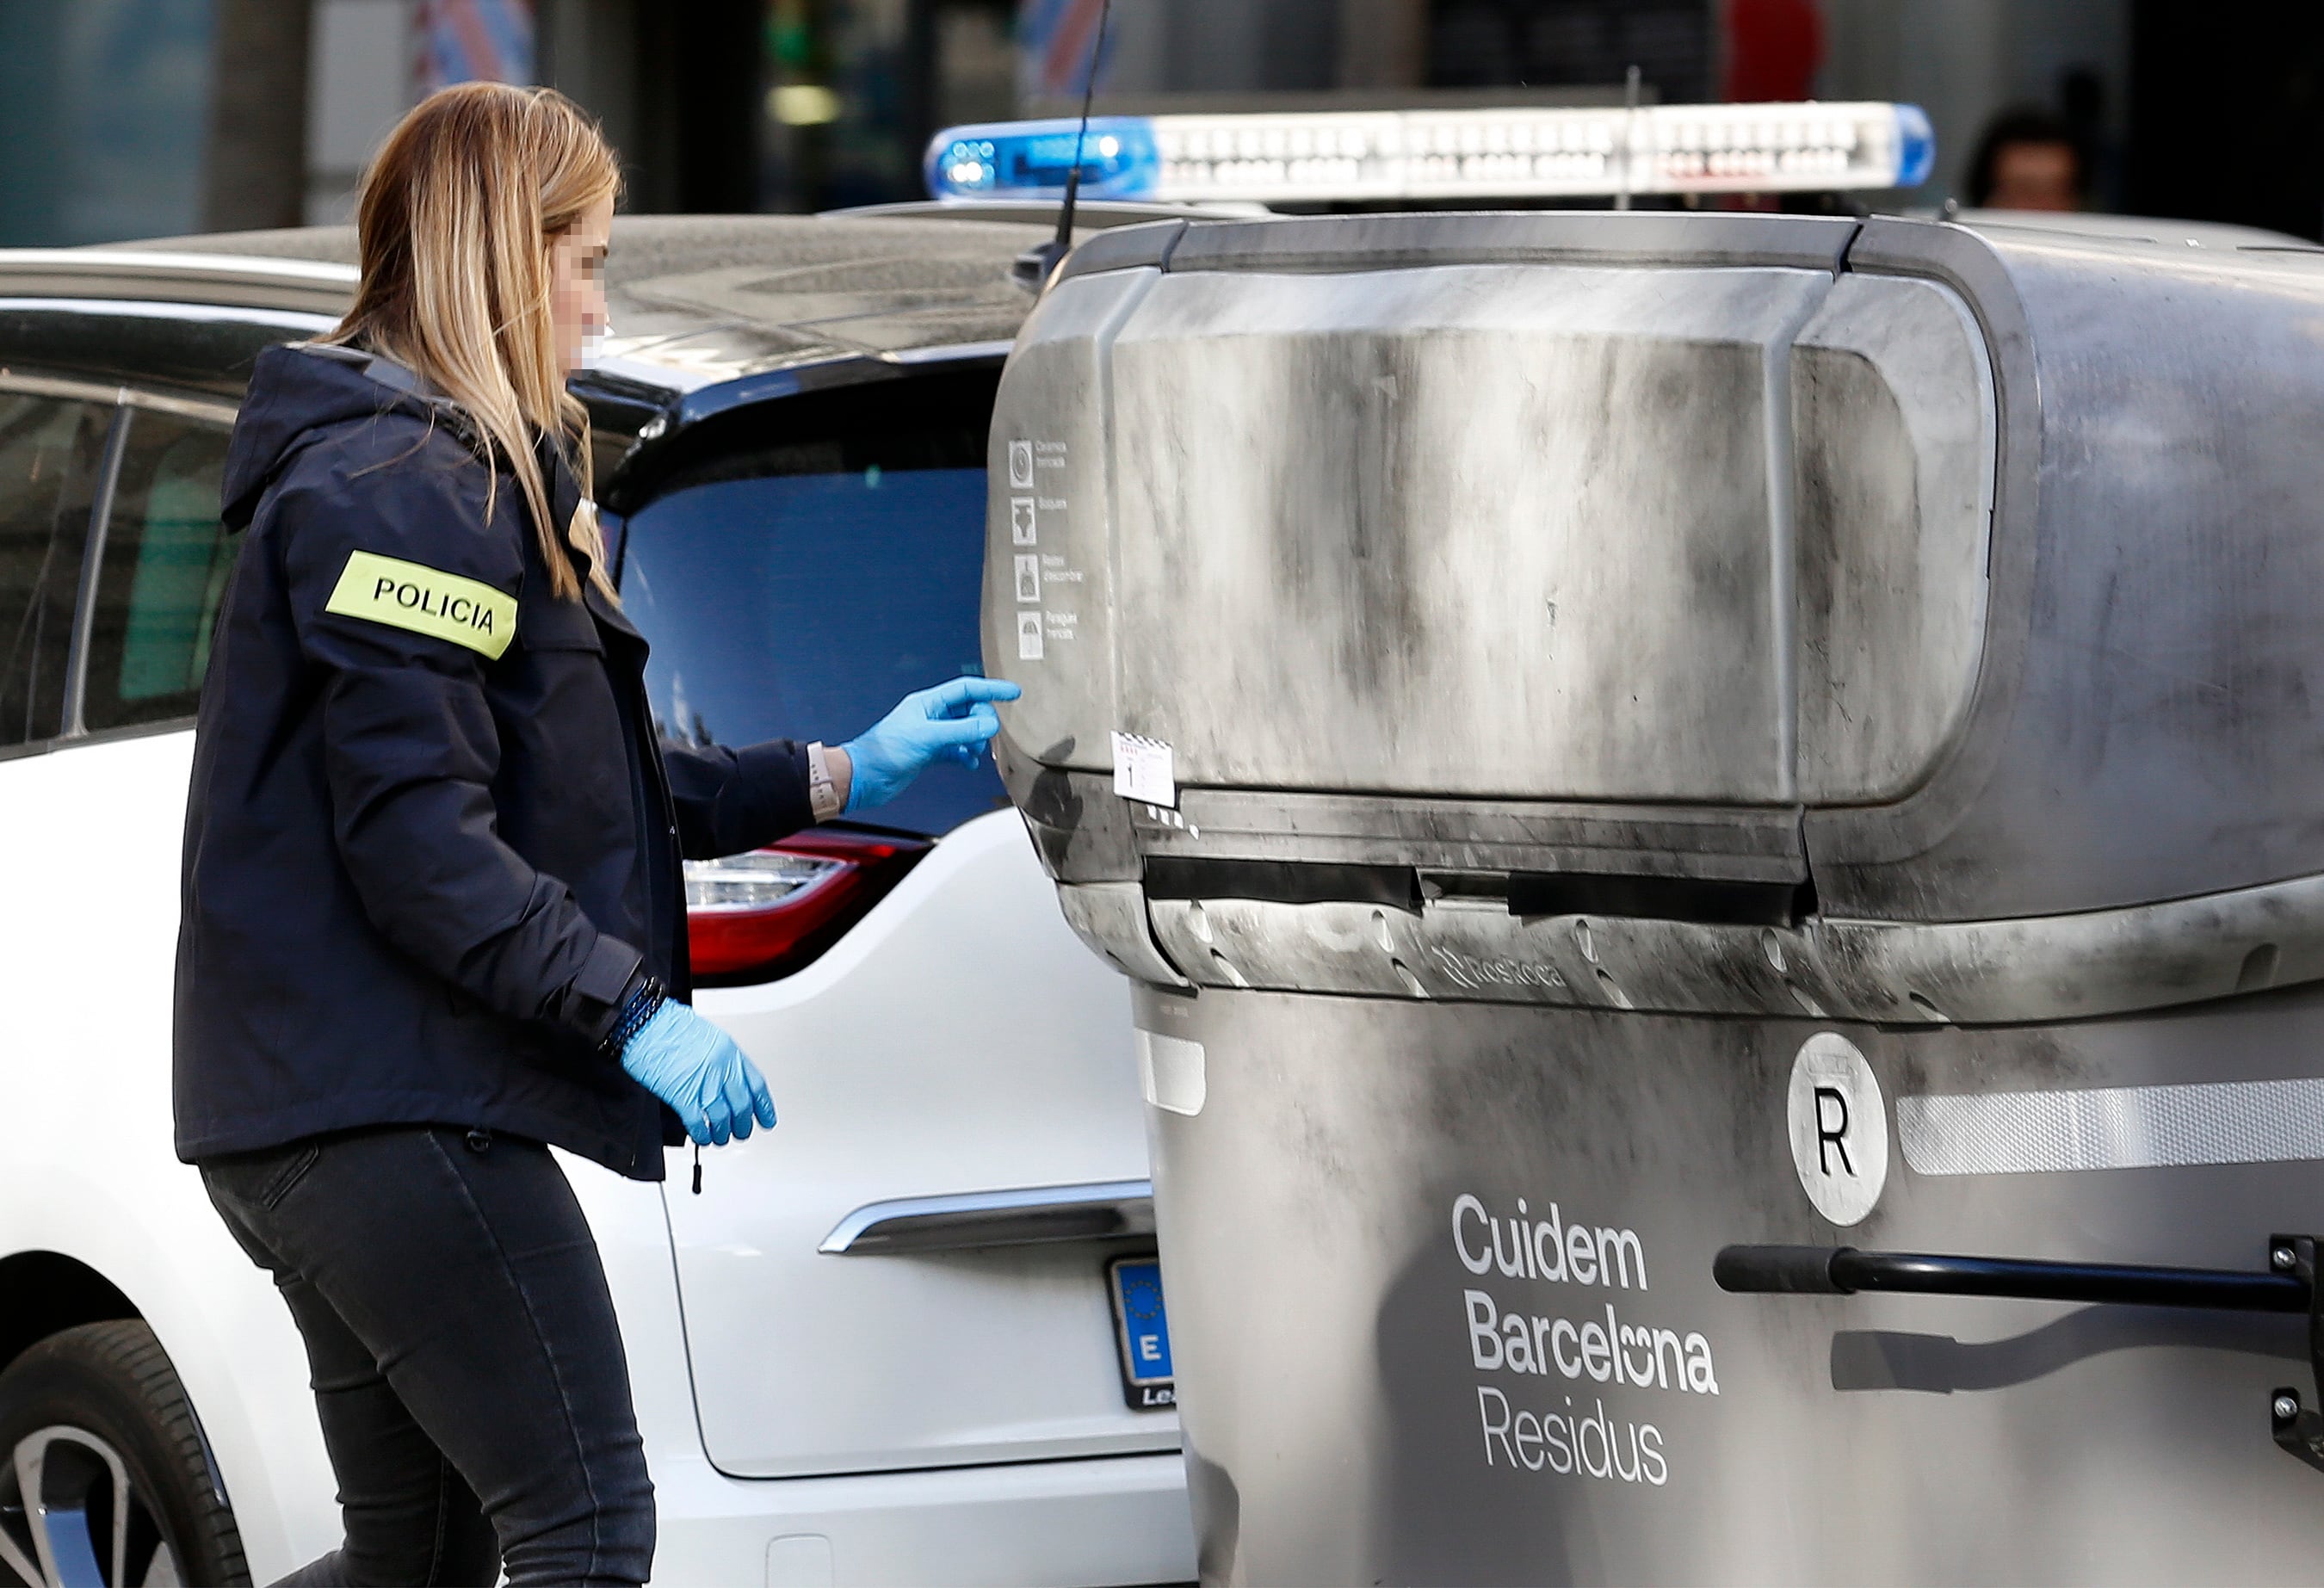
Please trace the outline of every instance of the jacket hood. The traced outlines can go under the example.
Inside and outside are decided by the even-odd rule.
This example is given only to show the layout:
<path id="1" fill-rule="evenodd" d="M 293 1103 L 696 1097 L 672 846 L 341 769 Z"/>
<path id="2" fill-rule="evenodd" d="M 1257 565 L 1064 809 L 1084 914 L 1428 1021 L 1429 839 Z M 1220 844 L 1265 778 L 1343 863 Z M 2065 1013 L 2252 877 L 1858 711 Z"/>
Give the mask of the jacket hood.
<path id="1" fill-rule="evenodd" d="M 248 525 L 260 496 L 290 457 L 318 431 L 349 421 L 401 413 L 426 424 L 433 417 L 428 399 L 382 383 L 365 372 L 373 360 L 355 349 L 305 345 L 272 346 L 260 354 L 231 439 L 222 494 L 225 522 L 235 529 Z M 399 450 L 410 443 L 400 436 L 394 441 Z"/>

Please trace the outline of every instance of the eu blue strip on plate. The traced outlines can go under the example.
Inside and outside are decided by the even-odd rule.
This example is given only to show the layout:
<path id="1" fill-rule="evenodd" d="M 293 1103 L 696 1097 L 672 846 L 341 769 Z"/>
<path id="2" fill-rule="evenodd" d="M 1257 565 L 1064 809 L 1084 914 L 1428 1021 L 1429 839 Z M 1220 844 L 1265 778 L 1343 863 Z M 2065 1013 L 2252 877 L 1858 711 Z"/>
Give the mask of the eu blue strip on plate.
<path id="1" fill-rule="evenodd" d="M 1174 1371 L 1160 1269 L 1157 1259 L 1148 1256 L 1119 1259 L 1109 1265 L 1109 1279 L 1121 1361 L 1126 1399 L 1132 1409 L 1157 1409 L 1175 1405 Z"/>

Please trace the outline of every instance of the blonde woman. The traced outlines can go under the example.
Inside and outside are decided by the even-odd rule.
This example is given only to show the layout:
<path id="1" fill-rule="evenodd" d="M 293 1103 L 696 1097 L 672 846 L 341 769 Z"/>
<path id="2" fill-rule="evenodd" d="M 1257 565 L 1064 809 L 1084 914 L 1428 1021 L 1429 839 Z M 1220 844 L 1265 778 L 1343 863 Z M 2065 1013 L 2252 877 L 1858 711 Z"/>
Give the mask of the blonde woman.
<path id="1" fill-rule="evenodd" d="M 844 748 L 779 742 L 733 751 L 659 745 L 641 681 L 647 644 L 622 615 L 592 516 L 582 412 L 562 384 L 606 316 L 601 280 L 619 169 L 592 125 L 556 93 L 476 83 L 431 97 L 392 133 L 366 179 L 359 215 L 362 275 L 354 308 L 330 338 L 262 356 L 235 435 L 226 488 L 227 522 L 248 527 L 201 699 L 185 853 L 176 1050 L 177 1140 L 235 1238 L 274 1279 L 304 1339 L 344 1514 L 345 1545 L 289 1579 L 310 1583 L 640 1583 L 650 1572 L 655 1518 L 615 1316 L 595 1243 L 549 1145 L 641 1180 L 662 1177 L 665 1144 L 720 1144 L 776 1123 L 766 1084 L 747 1056 L 687 1008 L 681 856 L 730 854 L 892 796 L 936 757 L 974 759 L 1015 687 L 964 679 L 917 695 Z"/>

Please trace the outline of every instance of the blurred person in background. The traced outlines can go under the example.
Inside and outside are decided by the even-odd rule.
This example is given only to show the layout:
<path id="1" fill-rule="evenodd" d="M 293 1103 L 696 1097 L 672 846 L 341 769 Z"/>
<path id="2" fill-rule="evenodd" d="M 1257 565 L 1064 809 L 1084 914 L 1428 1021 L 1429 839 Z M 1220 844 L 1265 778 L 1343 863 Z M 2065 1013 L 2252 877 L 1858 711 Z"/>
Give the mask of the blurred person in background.
<path id="1" fill-rule="evenodd" d="M 2065 122 L 2038 108 L 2023 107 L 2004 112 L 1989 124 L 1972 160 L 1967 188 L 1971 208 L 2024 211 L 2070 212 L 2084 208 L 2089 176 L 2080 143 Z"/>

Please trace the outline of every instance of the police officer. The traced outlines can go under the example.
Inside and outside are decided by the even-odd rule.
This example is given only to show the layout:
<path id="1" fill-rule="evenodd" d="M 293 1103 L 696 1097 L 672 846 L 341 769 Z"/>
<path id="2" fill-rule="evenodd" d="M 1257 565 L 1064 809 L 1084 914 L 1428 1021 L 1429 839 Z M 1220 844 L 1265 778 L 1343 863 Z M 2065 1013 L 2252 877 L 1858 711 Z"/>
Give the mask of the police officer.
<path id="1" fill-rule="evenodd" d="M 363 277 L 347 319 L 324 342 L 262 355 L 235 434 L 226 488 L 227 522 L 248 526 L 201 700 L 185 851 L 176 1041 L 177 1140 L 235 1238 L 277 1282 L 303 1337 L 342 1505 L 346 1543 L 291 1582 L 557 1583 L 641 1583 L 651 1567 L 654 1513 L 615 1316 L 595 1245 L 549 1145 L 641 1180 L 662 1177 L 665 1143 L 720 1144 L 776 1123 L 766 1084 L 747 1056 L 687 1007 L 681 856 L 732 854 L 893 795 L 937 756 L 973 760 L 1015 686 L 964 679 L 917 695 L 844 748 L 783 742 L 707 751 L 658 743 L 641 682 L 647 645 L 621 613 L 589 507 L 583 415 L 562 384 L 604 313 L 600 273 L 619 177 L 613 155 L 584 116 L 552 91 L 472 83 L 429 98 L 392 133 L 366 179 L 358 219 Z"/>

